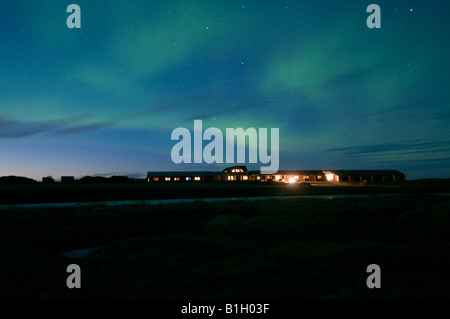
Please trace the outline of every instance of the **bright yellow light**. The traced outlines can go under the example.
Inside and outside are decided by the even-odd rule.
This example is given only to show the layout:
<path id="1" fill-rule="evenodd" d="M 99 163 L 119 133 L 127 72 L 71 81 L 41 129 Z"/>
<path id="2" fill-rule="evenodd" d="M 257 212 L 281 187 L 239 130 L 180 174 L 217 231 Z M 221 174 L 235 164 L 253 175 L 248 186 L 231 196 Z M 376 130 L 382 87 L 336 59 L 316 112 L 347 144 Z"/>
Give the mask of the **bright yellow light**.
<path id="1" fill-rule="evenodd" d="M 327 181 L 332 182 L 330 181 L 334 181 L 334 176 L 336 175 L 332 174 L 326 174 Z"/>
<path id="2" fill-rule="evenodd" d="M 275 176 L 276 181 L 277 180 L 280 180 L 281 178 L 281 176 Z"/>
<path id="3" fill-rule="evenodd" d="M 295 178 L 290 178 L 289 181 L 289 183 L 295 183 L 296 182 Z"/>
<path id="4" fill-rule="evenodd" d="M 299 176 L 294 176 L 295 181 L 296 180 L 299 180 Z"/>
<path id="5" fill-rule="evenodd" d="M 199 177 L 195 177 L 194 179 L 195 181 L 199 181 L 202 179 Z"/>

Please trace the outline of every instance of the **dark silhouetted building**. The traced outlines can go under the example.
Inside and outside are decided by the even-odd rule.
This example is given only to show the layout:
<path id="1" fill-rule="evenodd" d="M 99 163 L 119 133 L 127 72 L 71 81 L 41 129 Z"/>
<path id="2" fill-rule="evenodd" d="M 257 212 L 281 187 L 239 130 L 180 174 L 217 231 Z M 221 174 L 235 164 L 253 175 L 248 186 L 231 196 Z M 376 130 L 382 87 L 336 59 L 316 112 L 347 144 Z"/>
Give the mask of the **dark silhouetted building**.
<path id="1" fill-rule="evenodd" d="M 55 183 L 55 181 L 52 176 L 46 176 L 48 177 L 43 177 L 42 179 L 42 183 L 48 184 L 53 183 Z"/>
<path id="2" fill-rule="evenodd" d="M 227 168 L 220 172 L 197 172 L 193 171 L 165 172 L 147 172 L 147 182 L 156 183 L 217 182 L 273 182 L 296 183 L 308 182 L 321 183 L 330 183 L 357 182 L 361 183 L 372 182 L 397 182 L 406 181 L 406 175 L 396 170 L 281 170 L 274 174 L 262 174 L 258 171 L 248 171 L 245 166 L 236 166 Z"/>
<path id="3" fill-rule="evenodd" d="M 75 181 L 75 180 L 74 176 L 61 176 L 61 183 L 74 183 Z"/>

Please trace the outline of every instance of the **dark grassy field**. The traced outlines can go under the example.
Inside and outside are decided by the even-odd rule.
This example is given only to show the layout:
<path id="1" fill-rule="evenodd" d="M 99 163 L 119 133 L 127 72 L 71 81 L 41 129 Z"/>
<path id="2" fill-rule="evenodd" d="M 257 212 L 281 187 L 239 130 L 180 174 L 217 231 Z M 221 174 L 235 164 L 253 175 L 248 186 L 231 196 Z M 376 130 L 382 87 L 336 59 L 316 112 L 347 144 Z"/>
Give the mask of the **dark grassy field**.
<path id="1" fill-rule="evenodd" d="M 405 194 L 420 193 L 450 193 L 450 180 L 442 180 L 430 180 L 412 181 L 397 183 L 357 183 L 347 184 L 343 183 L 335 184 L 326 183 L 322 184 L 295 184 L 250 182 L 242 183 L 156 184 L 139 183 L 131 184 L 59 184 L 11 185 L 0 185 L 0 205 L 9 204 L 44 203 L 85 202 L 128 200 L 139 200 L 181 198 L 236 197 L 271 196 L 314 195 L 343 194 L 386 194 L 401 193 Z"/>
<path id="2" fill-rule="evenodd" d="M 16 209 L 0 211 L 1 275 L 0 297 L 5 298 L 217 298 L 413 298 L 450 298 L 450 210 L 448 197 L 427 195 L 400 195 L 389 197 L 375 197 L 367 199 L 332 199 L 275 200 L 251 202 L 237 201 L 211 204 L 203 203 L 150 206 L 142 205 L 107 207 L 102 206 L 62 208 Z M 66 267 L 73 263 L 80 265 L 82 273 L 82 288 L 77 290 L 66 289 Z M 381 268 L 382 289 L 370 290 L 366 285 L 368 264 L 378 264 Z M 83 260 L 59 256 L 61 252 L 100 246 Z"/>

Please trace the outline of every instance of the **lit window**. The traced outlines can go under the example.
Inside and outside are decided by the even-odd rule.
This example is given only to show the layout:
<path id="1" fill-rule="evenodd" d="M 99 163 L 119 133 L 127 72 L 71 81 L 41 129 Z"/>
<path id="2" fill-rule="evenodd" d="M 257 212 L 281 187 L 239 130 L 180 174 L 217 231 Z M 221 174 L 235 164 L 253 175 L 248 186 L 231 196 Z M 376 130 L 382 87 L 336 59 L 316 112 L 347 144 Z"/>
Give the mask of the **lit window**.
<path id="1" fill-rule="evenodd" d="M 157 177 L 153 177 L 153 181 L 155 182 L 159 181 L 159 178 Z"/>
<path id="2" fill-rule="evenodd" d="M 293 178 L 290 178 L 289 181 L 289 183 L 294 183 L 297 181 Z"/>
<path id="3" fill-rule="evenodd" d="M 234 169 L 233 168 L 232 173 L 235 173 L 237 171 Z"/>
<path id="4" fill-rule="evenodd" d="M 276 176 L 275 177 L 276 180 L 281 180 L 281 176 L 278 175 Z"/>
<path id="5" fill-rule="evenodd" d="M 294 180 L 299 180 L 299 176 L 294 176 Z"/>
<path id="6" fill-rule="evenodd" d="M 169 177 L 165 177 L 165 181 L 171 181 L 171 178 Z"/>
<path id="7" fill-rule="evenodd" d="M 228 176 L 228 181 L 234 181 L 234 176 Z"/>
<path id="8" fill-rule="evenodd" d="M 331 182 L 332 181 L 334 180 L 334 176 L 336 175 L 333 174 L 326 174 L 326 177 L 327 181 Z"/>
<path id="9" fill-rule="evenodd" d="M 186 177 L 186 181 L 191 181 L 191 177 Z"/>
<path id="10" fill-rule="evenodd" d="M 248 176 L 243 176 L 243 180 L 248 180 Z"/>
<path id="11" fill-rule="evenodd" d="M 200 181 L 201 179 L 201 177 L 195 177 L 194 180 L 196 181 Z"/>
<path id="12" fill-rule="evenodd" d="M 260 180 L 262 178 L 259 176 L 257 176 L 257 180 Z"/>
<path id="13" fill-rule="evenodd" d="M 175 181 L 180 181 L 180 178 L 179 177 L 175 177 L 174 180 Z"/>

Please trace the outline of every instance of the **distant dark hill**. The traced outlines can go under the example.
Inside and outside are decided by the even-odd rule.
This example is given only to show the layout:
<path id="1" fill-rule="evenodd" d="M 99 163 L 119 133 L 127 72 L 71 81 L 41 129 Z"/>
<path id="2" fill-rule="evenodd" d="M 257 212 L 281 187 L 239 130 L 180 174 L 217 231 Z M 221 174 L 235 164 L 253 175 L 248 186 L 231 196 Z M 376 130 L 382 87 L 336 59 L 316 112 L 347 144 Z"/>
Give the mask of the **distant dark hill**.
<path id="1" fill-rule="evenodd" d="M 85 184 L 117 184 L 134 183 L 134 180 L 129 178 L 130 177 L 122 176 L 113 176 L 108 178 L 104 177 L 97 176 L 91 177 L 93 176 L 85 176 L 78 181 L 78 183 Z"/>
<path id="2" fill-rule="evenodd" d="M 0 177 L 0 185 L 22 185 L 35 184 L 38 182 L 34 180 L 29 178 L 24 177 L 12 176 L 2 176 L 4 177 Z"/>
<path id="3" fill-rule="evenodd" d="M 128 177 L 124 176 L 113 176 L 108 179 L 109 183 L 130 183 L 134 182 L 133 180 Z"/>
<path id="4" fill-rule="evenodd" d="M 90 176 L 86 176 L 82 178 L 77 182 L 84 184 L 106 184 L 108 180 L 107 178 L 103 177 L 97 177 L 99 176 L 94 177 Z"/>

